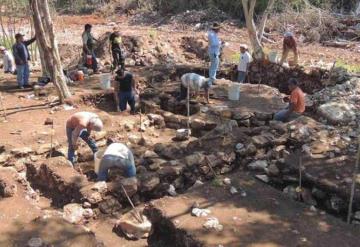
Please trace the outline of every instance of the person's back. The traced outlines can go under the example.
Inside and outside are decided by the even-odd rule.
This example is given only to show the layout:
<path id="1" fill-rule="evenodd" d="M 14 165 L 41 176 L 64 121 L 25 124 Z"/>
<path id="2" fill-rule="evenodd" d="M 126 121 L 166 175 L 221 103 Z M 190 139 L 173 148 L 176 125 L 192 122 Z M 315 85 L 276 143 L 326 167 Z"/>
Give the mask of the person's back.
<path id="1" fill-rule="evenodd" d="M 86 128 L 86 127 L 88 123 L 91 118 L 98 117 L 98 115 L 94 113 L 88 112 L 79 112 L 74 114 L 67 120 L 66 127 L 68 128 L 72 128 L 72 129 L 76 128 L 80 126 Z"/>
<path id="2" fill-rule="evenodd" d="M 293 103 L 294 105 L 294 112 L 302 114 L 305 110 L 305 96 L 303 92 L 300 88 L 301 87 L 297 87 L 291 92 L 290 99 L 290 103 Z"/>
<path id="3" fill-rule="evenodd" d="M 201 89 L 206 87 L 206 82 L 207 84 L 208 79 L 202 76 L 195 73 L 185 73 L 181 78 L 181 83 L 183 87 L 188 88 L 188 84 L 189 85 L 191 89 L 198 91 Z"/>
<path id="4" fill-rule="evenodd" d="M 98 180 L 103 181 L 107 179 L 109 169 L 114 168 L 120 168 L 124 177 L 128 178 L 132 178 L 136 176 L 136 170 L 134 158 L 132 153 L 130 149 L 125 145 L 121 143 L 113 143 L 107 147 L 101 160 L 99 169 Z"/>

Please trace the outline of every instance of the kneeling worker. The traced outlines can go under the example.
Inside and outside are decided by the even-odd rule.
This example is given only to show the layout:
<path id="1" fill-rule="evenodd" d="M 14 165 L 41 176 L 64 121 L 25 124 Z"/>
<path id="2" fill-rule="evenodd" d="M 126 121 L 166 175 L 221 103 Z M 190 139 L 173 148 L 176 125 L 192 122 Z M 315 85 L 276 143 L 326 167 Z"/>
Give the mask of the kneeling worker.
<path id="1" fill-rule="evenodd" d="M 209 103 L 209 90 L 211 83 L 210 79 L 202 76 L 195 73 L 185 73 L 181 78 L 181 82 L 180 95 L 179 100 L 183 100 L 187 97 L 187 93 L 188 87 L 195 92 L 195 96 L 197 96 L 200 90 L 204 89 L 205 92 L 206 102 Z"/>
<path id="2" fill-rule="evenodd" d="M 74 164 L 75 160 L 75 152 L 78 148 L 78 139 L 79 137 L 85 141 L 95 155 L 98 150 L 96 143 L 90 136 L 92 131 L 101 131 L 103 128 L 103 124 L 101 120 L 97 114 L 89 112 L 79 112 L 72 115 L 67 121 L 66 126 L 66 130 L 69 148 L 68 146 L 68 160 Z"/>
<path id="3" fill-rule="evenodd" d="M 106 181 L 108 177 L 108 173 L 109 169 L 114 168 L 120 168 L 125 178 L 136 178 L 136 170 L 134 158 L 132 153 L 130 149 L 125 145 L 121 143 L 113 143 L 107 147 L 102 158 L 100 162 L 98 176 L 98 181 Z"/>
<path id="4" fill-rule="evenodd" d="M 288 97 L 284 98 L 284 101 L 289 102 L 289 104 L 287 108 L 282 110 L 278 112 L 274 115 L 274 120 L 285 122 L 293 120 L 300 116 L 304 113 L 305 109 L 305 97 L 303 92 L 298 85 L 298 81 L 296 79 L 292 78 L 288 80 L 288 86 L 291 93 L 290 97 Z"/>

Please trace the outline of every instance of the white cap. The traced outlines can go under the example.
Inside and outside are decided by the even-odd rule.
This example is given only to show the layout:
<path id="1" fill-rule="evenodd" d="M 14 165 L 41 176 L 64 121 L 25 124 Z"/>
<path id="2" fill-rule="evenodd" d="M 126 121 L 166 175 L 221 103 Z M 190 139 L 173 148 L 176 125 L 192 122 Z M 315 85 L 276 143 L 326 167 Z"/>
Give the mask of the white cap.
<path id="1" fill-rule="evenodd" d="M 293 33 L 289 31 L 288 31 L 284 33 L 284 37 L 293 37 Z"/>
<path id="2" fill-rule="evenodd" d="M 100 118 L 98 117 L 94 117 L 90 119 L 89 122 L 92 126 L 92 128 L 94 131 L 98 131 L 97 132 L 102 130 L 103 128 L 103 124 Z"/>
<path id="3" fill-rule="evenodd" d="M 248 49 L 248 46 L 245 44 L 240 44 L 240 48 Z"/>
<path id="4" fill-rule="evenodd" d="M 7 49 L 3 46 L 0 46 L 0 51 L 3 51 Z"/>

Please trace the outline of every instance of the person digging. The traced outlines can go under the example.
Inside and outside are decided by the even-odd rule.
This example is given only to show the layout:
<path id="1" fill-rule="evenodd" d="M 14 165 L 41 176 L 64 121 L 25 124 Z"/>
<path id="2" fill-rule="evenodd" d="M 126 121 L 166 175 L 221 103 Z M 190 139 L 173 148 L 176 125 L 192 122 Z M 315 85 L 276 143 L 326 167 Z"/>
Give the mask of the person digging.
<path id="1" fill-rule="evenodd" d="M 286 32 L 284 35 L 282 57 L 280 61 L 280 65 L 282 65 L 284 63 L 288 56 L 289 52 L 293 52 L 294 56 L 294 60 L 293 64 L 294 66 L 298 64 L 298 56 L 299 56 L 297 47 L 297 43 L 292 32 Z"/>
<path id="2" fill-rule="evenodd" d="M 197 97 L 199 93 L 199 92 L 202 88 L 205 92 L 205 96 L 207 104 L 209 104 L 210 103 L 209 98 L 209 90 L 211 86 L 210 79 L 202 76 L 195 73 L 186 73 L 181 77 L 180 92 L 180 96 L 178 97 L 178 101 L 181 101 L 187 98 L 187 93 L 188 87 L 195 93 L 195 97 Z"/>
<path id="3" fill-rule="evenodd" d="M 66 125 L 66 131 L 68 143 L 68 159 L 73 165 L 75 162 L 75 152 L 78 148 L 78 141 L 79 137 L 86 142 L 94 154 L 98 151 L 98 148 L 95 141 L 90 137 L 92 131 L 101 131 L 103 128 L 103 124 L 101 120 L 97 114 L 89 112 L 79 112 L 74 114 L 67 120 Z"/>
<path id="4" fill-rule="evenodd" d="M 125 145 L 121 143 L 111 143 L 106 149 L 100 162 L 98 174 L 98 181 L 106 181 L 108 178 L 108 173 L 111 168 L 119 168 L 122 174 L 128 181 L 132 181 L 136 183 L 136 168 L 133 154 L 131 150 Z"/>
<path id="5" fill-rule="evenodd" d="M 116 71 L 116 76 L 114 82 L 114 94 L 116 105 L 117 111 L 119 112 L 123 112 L 127 109 L 127 105 L 131 106 L 130 107 L 130 112 L 132 115 L 136 114 L 136 110 L 135 107 L 136 103 L 135 96 L 138 92 L 136 83 L 133 76 L 131 72 L 125 72 L 125 70 L 121 69 L 120 69 Z"/>
<path id="6" fill-rule="evenodd" d="M 291 121 L 299 117 L 304 113 L 305 109 L 305 97 L 303 92 L 299 86 L 298 87 L 298 82 L 296 79 L 292 78 L 288 80 L 288 86 L 291 93 L 291 95 L 284 98 L 284 101 L 289 103 L 288 107 L 274 114 L 274 120 L 279 121 L 286 122 Z"/>

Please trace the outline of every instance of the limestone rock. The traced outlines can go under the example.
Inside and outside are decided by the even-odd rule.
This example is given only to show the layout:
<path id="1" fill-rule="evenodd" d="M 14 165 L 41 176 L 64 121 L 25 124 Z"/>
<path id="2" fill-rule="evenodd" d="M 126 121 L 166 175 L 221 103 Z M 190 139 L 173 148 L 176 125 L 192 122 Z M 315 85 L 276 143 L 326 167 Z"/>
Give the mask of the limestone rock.
<path id="1" fill-rule="evenodd" d="M 334 102 L 329 102 L 322 105 L 318 108 L 320 114 L 331 123 L 335 124 L 342 123 L 346 124 L 352 121 L 356 118 L 356 111 L 354 105 L 348 103 Z"/>
<path id="2" fill-rule="evenodd" d="M 84 210 L 80 204 L 72 203 L 64 206 L 64 213 L 63 218 L 67 221 L 73 224 L 79 224 L 84 218 L 83 216 Z"/>
<path id="3" fill-rule="evenodd" d="M 8 167 L 4 168 L 0 168 L 0 197 L 11 197 L 15 195 L 17 191 L 17 187 L 16 180 L 17 173 L 15 169 Z"/>
<path id="4" fill-rule="evenodd" d="M 101 202 L 100 202 L 98 206 L 99 206 L 100 211 L 104 214 L 115 214 L 120 212 L 122 208 L 122 207 L 118 200 L 112 196 L 108 196 Z"/>
<path id="5" fill-rule="evenodd" d="M 33 152 L 33 150 L 29 147 L 25 147 L 21 148 L 15 148 L 10 151 L 10 153 L 18 157 L 21 157 L 26 156 Z"/>
<path id="6" fill-rule="evenodd" d="M 265 171 L 265 170 L 268 166 L 268 165 L 267 161 L 263 160 L 259 160 L 255 161 L 249 164 L 248 167 L 249 169 L 254 170 Z"/>
<path id="7" fill-rule="evenodd" d="M 143 175 L 139 177 L 140 183 L 140 191 L 142 192 L 146 192 L 154 190 L 160 183 L 160 178 L 154 173 L 146 173 L 148 174 L 143 174 Z"/>

